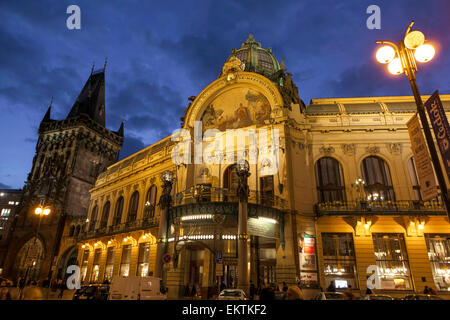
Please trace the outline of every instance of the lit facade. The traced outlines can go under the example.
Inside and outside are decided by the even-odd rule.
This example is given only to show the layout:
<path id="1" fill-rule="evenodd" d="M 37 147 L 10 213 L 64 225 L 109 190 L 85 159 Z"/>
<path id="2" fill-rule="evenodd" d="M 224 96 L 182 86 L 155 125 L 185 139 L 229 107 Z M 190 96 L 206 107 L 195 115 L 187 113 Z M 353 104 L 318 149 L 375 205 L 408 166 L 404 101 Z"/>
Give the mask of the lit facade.
<path id="1" fill-rule="evenodd" d="M 248 211 L 249 275 L 254 284 L 286 282 L 293 285 L 300 281 L 307 298 L 336 279 L 338 284 L 351 285 L 355 292 L 365 292 L 368 266 L 375 265 L 382 270 L 380 291 L 400 296 L 412 291 L 421 292 L 426 284 L 445 294 L 448 286 L 450 223 L 439 200 L 423 202 L 418 185 L 406 123 L 416 111 L 413 97 L 383 97 L 322 99 L 314 100 L 307 106 L 299 99 L 297 89 L 283 63 L 279 64 L 270 50 L 263 48 L 250 36 L 239 50 L 233 50 L 220 75 L 196 97 L 192 97 L 182 121 L 183 132 L 164 139 L 113 165 L 99 175 L 92 190 L 87 220 L 75 222 L 67 228 L 63 242 L 78 243 L 78 261 L 83 282 L 100 282 L 114 275 L 152 275 L 155 271 L 157 238 L 160 213 L 159 200 L 162 190 L 161 174 L 167 170 L 173 171 L 172 202 L 168 216 L 167 252 L 172 259 L 163 268 L 163 277 L 169 289 L 169 298 L 181 298 L 185 293 L 186 285 L 198 284 L 203 297 L 211 297 L 215 285 L 223 283 L 235 287 L 239 275 L 236 267 L 239 256 L 237 227 L 238 215 L 237 178 L 235 164 L 240 155 L 250 162 Z M 68 259 L 69 245 L 60 249 L 60 260 Z M 450 95 L 440 95 L 446 107 L 450 112 Z M 212 138 L 205 137 L 208 129 L 217 129 Z M 364 185 L 356 184 L 357 179 L 366 181 Z M 237 134 L 226 129 L 242 130 Z M 256 139 L 256 152 L 251 137 Z"/>

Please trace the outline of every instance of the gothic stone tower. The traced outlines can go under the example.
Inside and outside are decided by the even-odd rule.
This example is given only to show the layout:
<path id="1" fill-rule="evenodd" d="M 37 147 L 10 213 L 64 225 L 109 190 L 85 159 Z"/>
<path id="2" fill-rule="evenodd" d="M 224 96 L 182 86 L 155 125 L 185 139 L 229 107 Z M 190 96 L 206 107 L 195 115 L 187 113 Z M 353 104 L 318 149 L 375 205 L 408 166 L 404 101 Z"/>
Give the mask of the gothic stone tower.
<path id="1" fill-rule="evenodd" d="M 52 278 L 55 269 L 56 259 L 62 234 L 66 220 L 86 216 L 90 200 L 89 189 L 93 187 L 97 175 L 117 160 L 123 141 L 123 123 L 116 133 L 105 128 L 105 79 L 104 70 L 92 72 L 89 78 L 65 120 L 54 120 L 50 118 L 51 105 L 39 126 L 35 157 L 24 190 L 24 197 L 14 223 L 12 235 L 4 267 L 7 276 L 14 279 L 19 276 L 34 279 Z M 39 217 L 34 212 L 39 205 L 51 208 L 51 214 Z"/>

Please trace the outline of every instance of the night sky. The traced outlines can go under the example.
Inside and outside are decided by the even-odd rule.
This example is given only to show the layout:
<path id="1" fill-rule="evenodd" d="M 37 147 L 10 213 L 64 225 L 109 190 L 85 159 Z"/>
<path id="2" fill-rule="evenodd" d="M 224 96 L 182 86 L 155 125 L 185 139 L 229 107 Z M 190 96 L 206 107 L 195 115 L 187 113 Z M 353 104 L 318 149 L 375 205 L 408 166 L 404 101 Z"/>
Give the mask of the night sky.
<path id="1" fill-rule="evenodd" d="M 411 20 L 415 20 L 414 28 L 423 32 L 428 39 L 438 44 L 436 58 L 428 64 L 420 66 L 417 75 L 419 88 L 423 94 L 429 94 L 438 88 L 441 94 L 450 94 L 450 0 L 417 1 L 413 0 L 368 1 L 360 0 L 323 1 L 313 0 L 273 1 L 251 0 L 226 1 L 212 0 L 172 1 L 118 1 L 108 0 L 34 1 L 0 0 L 0 188 L 22 188 L 32 164 L 39 125 L 53 96 L 52 119 L 65 118 L 88 77 L 94 62 L 96 69 L 102 67 L 107 56 L 106 83 L 106 124 L 108 129 L 117 130 L 125 116 L 125 141 L 121 154 L 123 158 L 169 135 L 178 127 L 189 97 L 198 95 L 204 87 L 216 79 L 232 48 L 239 48 L 251 32 L 265 49 L 270 46 L 280 62 L 283 56 L 288 72 L 292 73 L 302 99 L 307 104 L 314 98 L 411 95 L 410 87 L 404 75 L 390 77 L 385 67 L 375 61 L 376 40 L 400 40 Z M 381 30 L 370 30 L 366 28 L 367 7 L 373 3 L 381 7 Z M 81 30 L 70 30 L 66 28 L 67 6 L 75 4 L 81 8 Z"/>

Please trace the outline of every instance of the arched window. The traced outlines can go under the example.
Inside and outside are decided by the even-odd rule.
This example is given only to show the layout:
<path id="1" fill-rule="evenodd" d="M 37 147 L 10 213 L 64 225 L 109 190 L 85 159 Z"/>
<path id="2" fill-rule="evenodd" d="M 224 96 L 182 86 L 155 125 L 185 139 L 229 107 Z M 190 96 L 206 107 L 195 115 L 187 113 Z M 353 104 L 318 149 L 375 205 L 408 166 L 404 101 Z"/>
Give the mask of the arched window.
<path id="1" fill-rule="evenodd" d="M 120 224 L 121 222 L 122 215 L 124 203 L 124 199 L 122 196 L 117 200 L 115 209 L 114 222 L 113 224 L 116 225 Z"/>
<path id="2" fill-rule="evenodd" d="M 109 215 L 110 207 L 110 203 L 108 200 L 104 206 L 103 211 L 103 212 L 100 224 L 100 228 L 103 228 L 107 226 Z"/>
<path id="3" fill-rule="evenodd" d="M 148 219 L 154 217 L 156 204 L 157 194 L 157 189 L 156 185 L 152 185 L 147 192 L 145 201 L 144 210 L 144 219 Z"/>
<path id="4" fill-rule="evenodd" d="M 91 217 L 89 226 L 89 230 L 87 231 L 93 231 L 95 227 L 97 221 L 98 211 L 98 207 L 96 204 L 91 213 Z"/>
<path id="5" fill-rule="evenodd" d="M 239 182 L 239 178 L 237 174 L 237 169 L 236 164 L 230 166 L 225 170 L 223 178 L 223 188 L 227 190 L 225 193 L 224 197 L 224 201 L 231 201 L 237 197 L 236 195 L 236 191 L 238 187 Z"/>
<path id="6" fill-rule="evenodd" d="M 130 222 L 135 221 L 137 216 L 139 199 L 139 192 L 137 191 L 135 191 L 132 196 L 130 200 L 129 208 L 128 217 L 127 221 Z"/>
<path id="7" fill-rule="evenodd" d="M 382 200 L 380 201 L 390 200 L 395 201 L 395 196 L 394 192 L 389 168 L 385 161 L 379 157 L 375 156 L 369 156 L 362 161 L 361 168 L 362 174 L 365 181 L 365 188 L 367 200 Z"/>
<path id="8" fill-rule="evenodd" d="M 345 188 L 341 165 L 339 163 L 336 159 L 329 157 L 325 157 L 320 159 L 316 162 L 315 169 L 316 180 L 318 195 L 318 201 L 321 203 L 326 202 L 341 201 L 345 201 Z"/>
<path id="9" fill-rule="evenodd" d="M 69 237 L 70 237 L 74 236 L 75 228 L 75 226 L 71 226 L 70 229 L 69 233 Z"/>
<path id="10" fill-rule="evenodd" d="M 223 184 L 224 188 L 226 188 L 232 190 L 236 190 L 238 186 L 239 180 L 238 181 L 237 168 L 235 164 L 230 166 L 225 170 L 224 175 L 224 180 Z"/>

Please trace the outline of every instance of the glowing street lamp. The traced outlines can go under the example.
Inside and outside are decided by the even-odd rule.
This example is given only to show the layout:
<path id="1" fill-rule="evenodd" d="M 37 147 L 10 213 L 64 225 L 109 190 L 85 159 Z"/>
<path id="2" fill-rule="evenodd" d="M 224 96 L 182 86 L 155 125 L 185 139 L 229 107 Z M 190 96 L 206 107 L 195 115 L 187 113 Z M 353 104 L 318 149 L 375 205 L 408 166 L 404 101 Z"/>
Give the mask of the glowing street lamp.
<path id="1" fill-rule="evenodd" d="M 417 68 L 416 61 L 420 63 L 425 63 L 431 61 L 435 55 L 435 49 L 431 44 L 427 43 L 424 34 L 418 30 L 410 31 L 415 21 L 412 21 L 406 31 L 404 38 L 398 42 L 398 45 L 390 41 L 376 41 L 382 45 L 377 51 L 376 58 L 379 63 L 388 64 L 387 70 L 393 75 L 404 74 L 407 76 L 414 96 L 419 116 L 421 121 L 435 171 L 440 187 L 442 199 L 447 210 L 448 217 L 450 218 L 450 204 L 447 192 L 447 187 L 433 139 L 424 107 L 417 85 L 415 75 Z"/>

